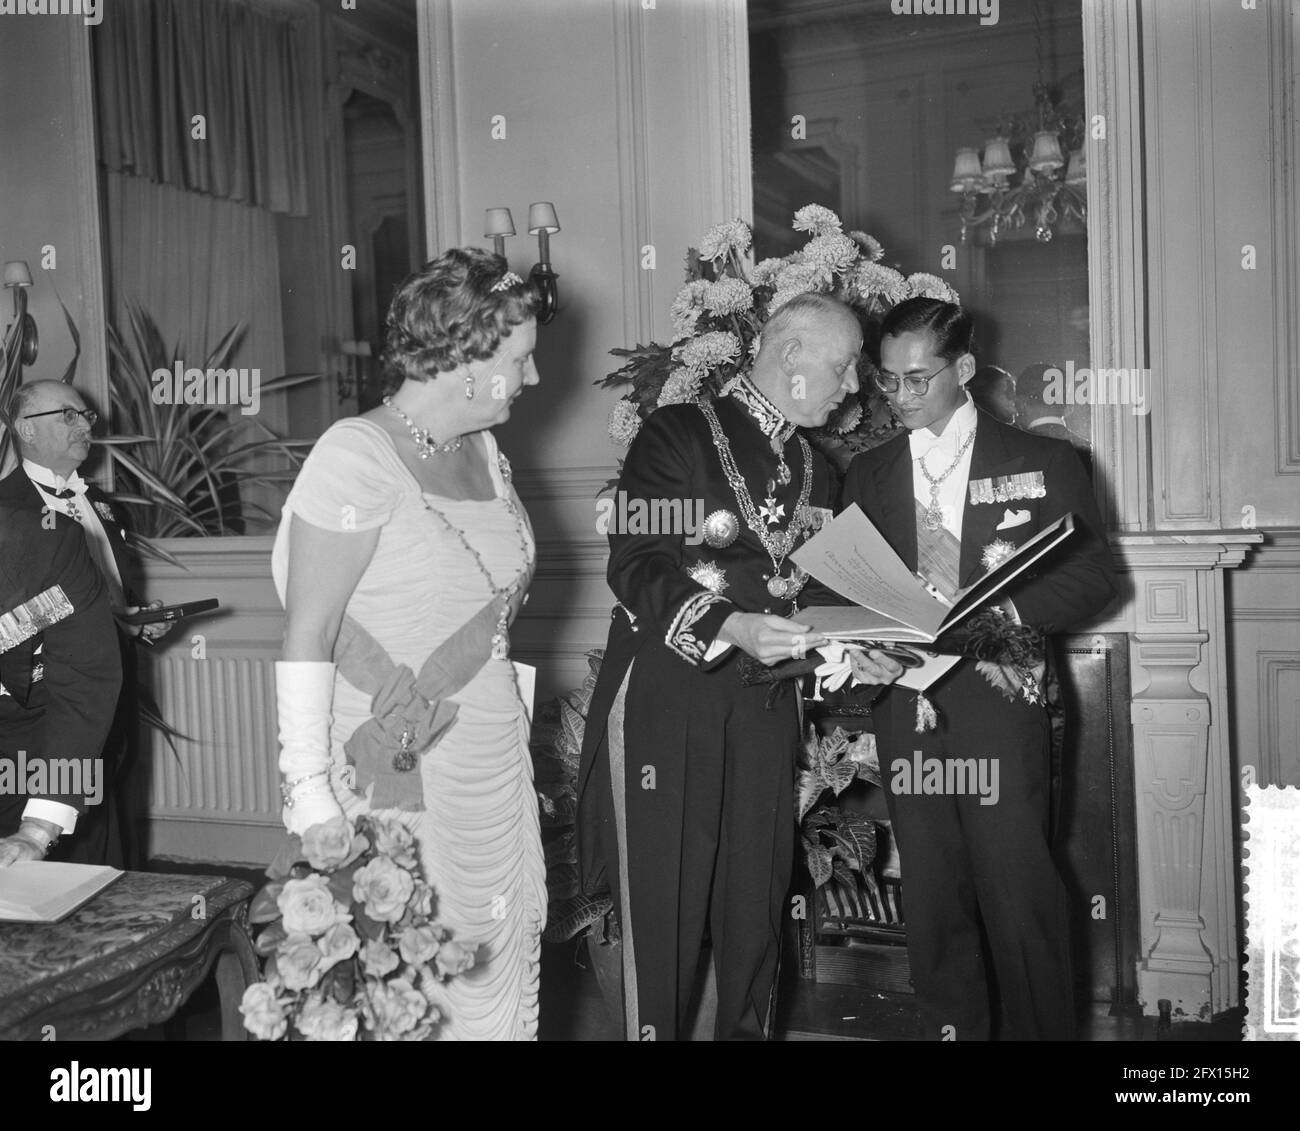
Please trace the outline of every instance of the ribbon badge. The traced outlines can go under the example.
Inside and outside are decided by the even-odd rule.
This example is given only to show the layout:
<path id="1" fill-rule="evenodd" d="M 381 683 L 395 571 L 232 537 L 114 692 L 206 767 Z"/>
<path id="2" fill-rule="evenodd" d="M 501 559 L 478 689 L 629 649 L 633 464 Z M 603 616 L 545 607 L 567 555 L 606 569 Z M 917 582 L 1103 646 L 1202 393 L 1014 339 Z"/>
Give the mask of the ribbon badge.
<path id="1" fill-rule="evenodd" d="M 971 504 L 999 504 L 1026 498 L 1043 498 L 1047 494 L 1042 470 L 989 478 L 973 479 L 969 482 L 969 495 Z"/>

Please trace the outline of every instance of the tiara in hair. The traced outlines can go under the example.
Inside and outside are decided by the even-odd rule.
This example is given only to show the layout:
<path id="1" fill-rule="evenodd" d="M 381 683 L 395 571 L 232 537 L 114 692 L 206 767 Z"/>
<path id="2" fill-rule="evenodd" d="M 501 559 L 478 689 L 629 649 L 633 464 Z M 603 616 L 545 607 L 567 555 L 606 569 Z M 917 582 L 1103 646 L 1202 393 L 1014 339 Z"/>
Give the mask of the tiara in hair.
<path id="1" fill-rule="evenodd" d="M 523 285 L 523 279 L 512 271 L 507 271 L 489 290 L 494 293 L 503 292 L 514 286 Z"/>

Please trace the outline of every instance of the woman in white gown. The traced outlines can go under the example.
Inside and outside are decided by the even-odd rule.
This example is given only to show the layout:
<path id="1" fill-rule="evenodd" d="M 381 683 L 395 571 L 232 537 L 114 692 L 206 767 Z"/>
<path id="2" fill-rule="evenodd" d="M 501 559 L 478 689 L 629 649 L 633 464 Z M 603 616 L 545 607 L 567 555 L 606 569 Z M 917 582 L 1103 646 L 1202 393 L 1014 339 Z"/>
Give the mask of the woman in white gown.
<path id="1" fill-rule="evenodd" d="M 546 908 L 545 878 L 525 716 L 508 651 L 508 627 L 526 595 L 536 556 L 532 532 L 489 428 L 507 419 L 515 397 L 539 380 L 534 363 L 536 295 L 501 259 L 479 249 L 453 249 L 424 267 L 399 288 L 389 313 L 384 361 L 387 394 L 381 407 L 330 426 L 313 449 L 286 502 L 273 555 L 273 575 L 286 611 L 285 660 L 276 667 L 286 828 L 295 833 L 345 812 L 350 818 L 368 810 L 399 818 L 418 840 L 424 873 L 436 891 L 436 918 L 460 940 L 477 944 L 475 967 L 441 986 L 439 1039 L 534 1039 L 537 1033 L 539 940 Z"/>

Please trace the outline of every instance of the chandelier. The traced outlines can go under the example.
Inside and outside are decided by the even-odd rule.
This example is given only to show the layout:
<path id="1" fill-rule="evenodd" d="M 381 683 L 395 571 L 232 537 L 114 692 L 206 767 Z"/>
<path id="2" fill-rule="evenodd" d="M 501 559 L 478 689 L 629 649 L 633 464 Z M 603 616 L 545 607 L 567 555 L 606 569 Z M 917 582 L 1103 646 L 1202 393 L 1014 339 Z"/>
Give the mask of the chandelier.
<path id="1" fill-rule="evenodd" d="M 952 192 L 960 194 L 961 241 L 966 243 L 969 229 L 988 225 L 990 246 L 996 245 L 1000 232 L 1033 223 L 1035 238 L 1044 243 L 1052 241 L 1055 226 L 1069 217 L 1086 226 L 1086 161 L 1083 147 L 1085 128 L 1082 116 L 1072 111 L 1059 88 L 1043 81 L 1043 35 L 1038 3 L 1034 4 L 1038 76 L 1033 88 L 1035 108 L 1027 113 L 1006 115 L 995 125 L 995 134 L 984 143 L 982 156 L 974 147 L 958 148 L 950 186 Z"/>

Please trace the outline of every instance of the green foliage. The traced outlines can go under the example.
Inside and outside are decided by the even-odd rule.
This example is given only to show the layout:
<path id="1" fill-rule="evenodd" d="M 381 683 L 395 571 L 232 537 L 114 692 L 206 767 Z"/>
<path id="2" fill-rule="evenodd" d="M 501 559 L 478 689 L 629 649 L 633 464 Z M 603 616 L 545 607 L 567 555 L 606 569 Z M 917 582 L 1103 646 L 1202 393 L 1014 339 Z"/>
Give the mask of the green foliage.
<path id="1" fill-rule="evenodd" d="M 153 318 L 138 307 L 131 307 L 125 334 L 112 326 L 108 331 L 112 434 L 96 441 L 104 446 L 115 468 L 115 501 L 124 507 L 136 546 L 144 553 L 173 560 L 152 545 L 151 539 L 179 536 L 206 536 L 241 532 L 243 517 L 252 514 L 274 522 L 275 516 L 247 497 L 247 488 L 292 481 L 302 463 L 301 451 L 313 441 L 281 439 L 254 417 L 229 416 L 219 407 L 154 403 L 152 374 L 159 369 L 172 371 L 179 359 L 179 346 L 168 348 Z M 244 333 L 241 323 L 224 334 L 199 367 L 204 370 L 226 368 Z M 266 396 L 324 376 L 316 373 L 286 375 L 261 384 L 261 395 Z M 269 468 L 251 466 L 266 456 L 276 464 Z"/>
<path id="2" fill-rule="evenodd" d="M 839 803 L 840 796 L 857 779 L 879 787 L 881 780 L 878 765 L 874 757 L 874 736 L 867 734 L 849 734 L 837 727 L 831 735 L 822 738 L 812 728 L 802 750 L 797 786 L 797 815 L 806 864 L 815 886 L 820 887 L 834 880 L 851 892 L 867 881 L 876 855 L 876 821 Z"/>

